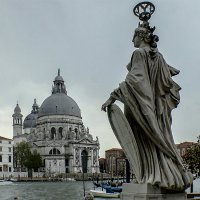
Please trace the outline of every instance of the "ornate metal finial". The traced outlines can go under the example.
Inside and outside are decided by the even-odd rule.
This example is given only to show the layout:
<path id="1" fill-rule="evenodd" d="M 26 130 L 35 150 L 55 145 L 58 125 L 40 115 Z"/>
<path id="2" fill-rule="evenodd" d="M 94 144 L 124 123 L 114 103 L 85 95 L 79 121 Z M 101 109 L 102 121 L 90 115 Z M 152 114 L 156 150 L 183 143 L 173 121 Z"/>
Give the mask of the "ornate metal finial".
<path id="1" fill-rule="evenodd" d="M 60 76 L 60 67 L 58 70 L 58 76 Z"/>
<path id="2" fill-rule="evenodd" d="M 151 16 L 154 12 L 155 11 L 155 7 L 151 2 L 145 1 L 143 2 L 141 2 L 134 7 L 133 12 L 140 20 L 144 22 L 145 21 L 147 22 L 151 17 Z"/>

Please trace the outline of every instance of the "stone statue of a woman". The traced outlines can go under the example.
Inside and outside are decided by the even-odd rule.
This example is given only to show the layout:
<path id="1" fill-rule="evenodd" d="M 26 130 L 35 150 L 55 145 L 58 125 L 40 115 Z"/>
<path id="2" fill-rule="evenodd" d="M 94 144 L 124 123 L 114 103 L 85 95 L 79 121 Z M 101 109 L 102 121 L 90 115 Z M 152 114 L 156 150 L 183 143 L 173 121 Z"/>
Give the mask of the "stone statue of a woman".
<path id="1" fill-rule="evenodd" d="M 102 110 L 107 111 L 111 125 L 116 136 L 124 150 L 132 168 L 134 170 L 138 183 L 146 183 L 170 190 L 182 191 L 191 185 L 192 179 L 191 173 L 187 172 L 183 167 L 181 158 L 178 153 L 174 142 L 171 130 L 171 112 L 179 103 L 180 98 L 179 93 L 180 87 L 172 80 L 172 76 L 177 75 L 179 71 L 168 65 L 157 48 L 158 36 L 154 35 L 155 28 L 151 28 L 148 22 L 145 21 L 136 28 L 133 39 L 134 45 L 137 49 L 133 52 L 131 60 L 127 66 L 128 72 L 124 82 L 120 83 L 119 87 L 112 92 L 109 99 L 102 105 Z M 127 125 L 122 123 L 117 125 L 113 122 L 112 113 L 116 112 L 115 100 L 118 100 L 124 104 L 124 115 L 130 128 L 129 135 L 127 138 L 124 134 L 126 131 Z"/>

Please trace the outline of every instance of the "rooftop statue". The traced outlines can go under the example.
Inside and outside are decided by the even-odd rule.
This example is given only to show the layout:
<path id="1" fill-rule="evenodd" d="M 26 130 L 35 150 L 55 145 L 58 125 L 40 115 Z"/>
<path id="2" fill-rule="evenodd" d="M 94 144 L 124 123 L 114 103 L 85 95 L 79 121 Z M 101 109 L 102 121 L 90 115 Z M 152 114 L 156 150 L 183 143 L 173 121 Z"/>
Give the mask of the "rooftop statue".
<path id="1" fill-rule="evenodd" d="M 112 128 L 130 163 L 130 165 L 134 172 L 138 183 L 147 183 L 169 190 L 182 191 L 191 185 L 193 179 L 192 174 L 184 169 L 181 158 L 178 153 L 174 142 L 171 127 L 172 120 L 171 115 L 172 110 L 178 106 L 180 99 L 179 92 L 181 88 L 178 84 L 173 81 L 172 76 L 176 75 L 180 72 L 167 64 L 162 55 L 157 48 L 158 36 L 154 34 L 155 27 L 151 28 L 148 21 L 156 8 L 149 2 L 142 2 L 135 6 L 134 13 L 142 21 L 136 29 L 132 40 L 136 49 L 133 53 L 130 62 L 127 66 L 128 73 L 124 81 L 118 85 L 120 86 L 112 92 L 109 99 L 102 105 L 102 110 L 107 111 L 109 120 Z M 124 114 L 114 102 L 117 100 L 124 104 Z"/>

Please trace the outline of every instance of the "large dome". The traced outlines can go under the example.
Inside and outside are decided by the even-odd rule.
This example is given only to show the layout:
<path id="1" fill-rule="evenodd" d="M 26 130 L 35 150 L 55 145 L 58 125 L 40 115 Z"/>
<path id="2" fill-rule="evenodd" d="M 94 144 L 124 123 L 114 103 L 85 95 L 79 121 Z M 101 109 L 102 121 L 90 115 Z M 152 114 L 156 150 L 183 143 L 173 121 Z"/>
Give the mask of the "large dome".
<path id="1" fill-rule="evenodd" d="M 40 108 L 39 111 L 38 117 L 50 115 L 67 115 L 79 117 L 81 118 L 81 115 L 80 110 L 76 102 L 70 97 L 67 94 L 63 93 L 53 93 L 52 95 L 45 99 Z"/>
<path id="2" fill-rule="evenodd" d="M 45 99 L 41 106 L 39 110 L 38 117 L 46 116 L 51 115 L 66 115 L 73 116 L 81 118 L 81 115 L 80 110 L 77 104 L 72 98 L 67 95 L 67 93 L 63 78 L 60 75 L 60 68 L 58 71 L 58 74 L 54 80 L 54 85 L 52 89 L 52 95 Z"/>

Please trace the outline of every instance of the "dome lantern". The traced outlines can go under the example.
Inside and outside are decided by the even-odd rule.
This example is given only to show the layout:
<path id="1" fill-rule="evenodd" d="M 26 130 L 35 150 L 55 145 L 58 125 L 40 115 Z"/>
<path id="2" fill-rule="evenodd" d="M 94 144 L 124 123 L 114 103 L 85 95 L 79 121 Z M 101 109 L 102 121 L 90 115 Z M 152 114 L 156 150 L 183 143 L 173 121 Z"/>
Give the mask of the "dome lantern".
<path id="1" fill-rule="evenodd" d="M 64 77 L 60 76 L 60 69 L 58 69 L 58 74 L 55 78 L 54 81 L 54 85 L 52 89 L 52 94 L 59 93 L 63 93 L 67 94 L 66 88 L 64 82 L 63 78 Z"/>
<path id="2" fill-rule="evenodd" d="M 32 113 L 38 113 L 39 107 L 37 103 L 36 104 L 36 99 L 34 99 L 34 102 L 32 108 Z"/>

